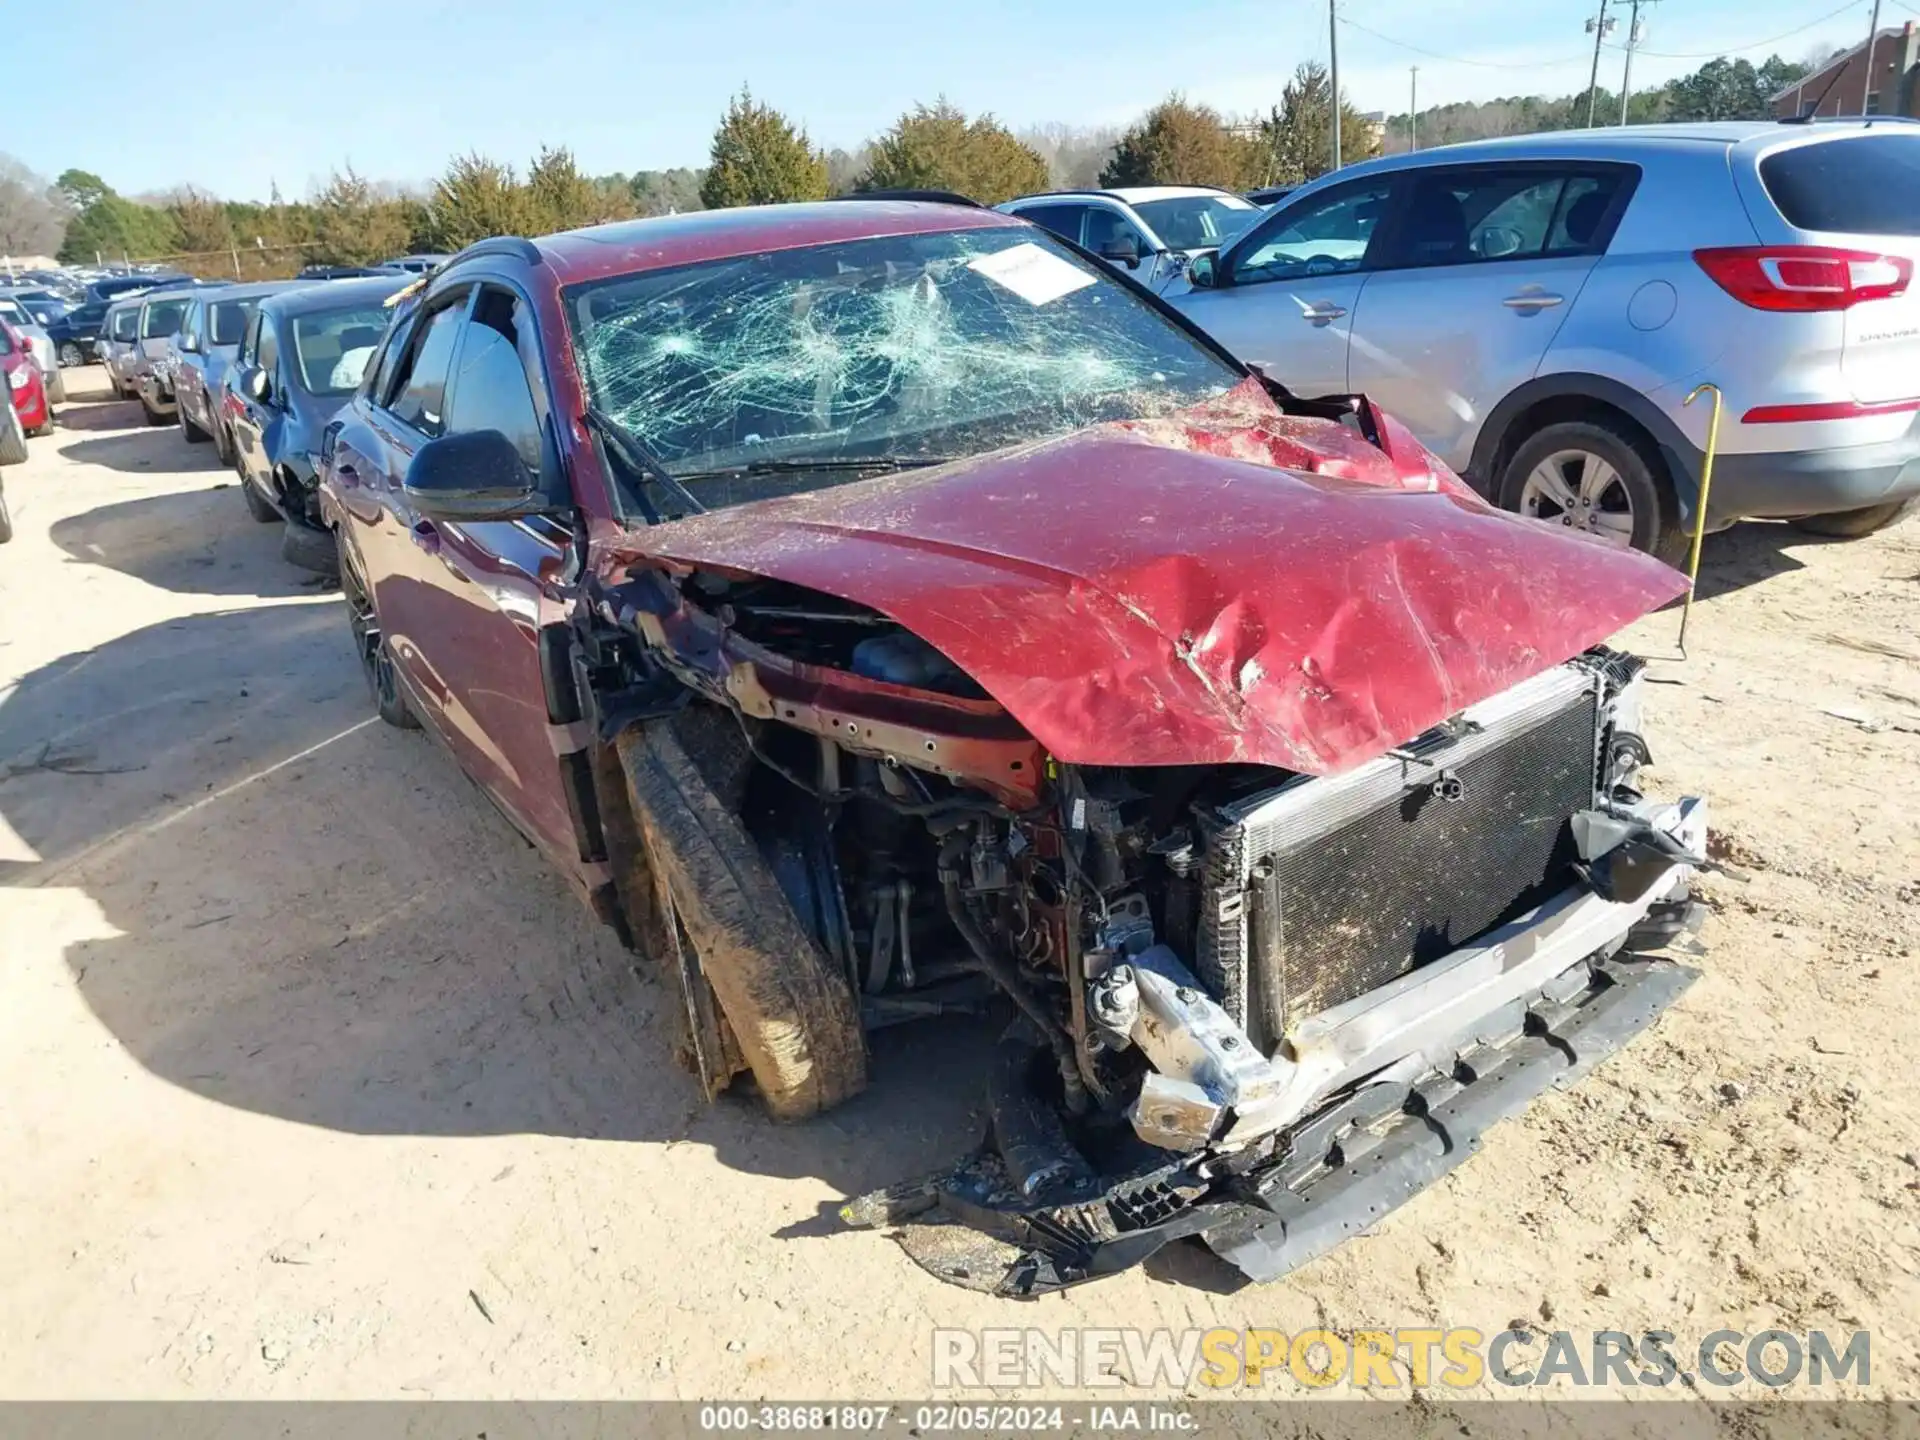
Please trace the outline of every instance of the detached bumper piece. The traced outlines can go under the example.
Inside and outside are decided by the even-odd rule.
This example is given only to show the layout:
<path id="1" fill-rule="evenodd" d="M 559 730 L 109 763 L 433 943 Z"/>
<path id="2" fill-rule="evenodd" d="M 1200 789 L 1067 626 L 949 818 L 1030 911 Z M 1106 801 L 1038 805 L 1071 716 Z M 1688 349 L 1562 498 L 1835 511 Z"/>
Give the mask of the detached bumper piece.
<path id="1" fill-rule="evenodd" d="M 1401 1204 L 1470 1157 L 1493 1124 L 1526 1108 L 1549 1087 L 1570 1085 L 1649 1026 L 1698 978 L 1698 972 L 1670 961 L 1616 959 L 1579 964 L 1479 1029 L 1491 1038 L 1465 1045 L 1449 1070 L 1361 1085 L 1282 1136 L 1278 1151 L 1231 1154 L 1204 1152 L 1119 1180 L 1081 1175 L 1027 1198 L 991 1143 L 946 1172 L 851 1200 L 840 1212 L 845 1223 L 864 1228 L 889 1226 L 914 1262 L 951 1283 L 1004 1296 L 1029 1298 L 1138 1265 L 1172 1240 L 1196 1236 L 1254 1281 L 1272 1281 L 1376 1225 Z"/>

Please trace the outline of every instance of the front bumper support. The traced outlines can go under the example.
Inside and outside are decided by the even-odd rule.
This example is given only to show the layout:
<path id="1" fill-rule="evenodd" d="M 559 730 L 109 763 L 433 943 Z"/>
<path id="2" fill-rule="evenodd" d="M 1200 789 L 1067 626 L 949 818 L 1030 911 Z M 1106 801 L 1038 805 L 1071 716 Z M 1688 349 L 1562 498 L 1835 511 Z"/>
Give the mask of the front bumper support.
<path id="1" fill-rule="evenodd" d="M 1327 1156 L 1295 1155 L 1318 1172 L 1288 1184 L 1286 1166 L 1271 1187 L 1202 1235 L 1209 1247 L 1256 1281 L 1272 1281 L 1379 1223 L 1386 1215 L 1470 1157 L 1492 1125 L 1523 1110 L 1550 1087 L 1567 1087 L 1652 1024 L 1699 976 L 1695 969 L 1664 961 L 1626 963 L 1614 961 L 1595 968 L 1599 984 L 1576 1003 L 1558 1003 L 1543 995 L 1527 1008 L 1524 1030 L 1504 1045 L 1483 1046 L 1462 1055 L 1451 1074 L 1434 1074 L 1410 1086 L 1396 1116 L 1356 1130 L 1330 1153 L 1341 1163 L 1328 1165 Z"/>

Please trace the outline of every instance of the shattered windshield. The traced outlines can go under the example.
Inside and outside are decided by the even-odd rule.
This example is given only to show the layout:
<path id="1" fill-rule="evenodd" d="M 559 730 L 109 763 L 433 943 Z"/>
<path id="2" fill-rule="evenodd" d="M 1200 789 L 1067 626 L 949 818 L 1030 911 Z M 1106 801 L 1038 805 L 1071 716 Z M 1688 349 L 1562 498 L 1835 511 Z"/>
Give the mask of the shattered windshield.
<path id="1" fill-rule="evenodd" d="M 855 461 L 897 465 L 943 459 L 1055 436 L 1101 421 L 1161 415 L 1224 392 L 1242 378 L 1235 370 L 1139 298 L 1029 225 L 896 236 L 758 254 L 618 277 L 567 292 L 590 400 L 675 477 L 687 477 L 703 505 L 727 504 L 836 482 Z M 789 472 L 783 484 L 723 483 L 754 467 Z M 828 468 L 794 476 L 812 462 Z"/>

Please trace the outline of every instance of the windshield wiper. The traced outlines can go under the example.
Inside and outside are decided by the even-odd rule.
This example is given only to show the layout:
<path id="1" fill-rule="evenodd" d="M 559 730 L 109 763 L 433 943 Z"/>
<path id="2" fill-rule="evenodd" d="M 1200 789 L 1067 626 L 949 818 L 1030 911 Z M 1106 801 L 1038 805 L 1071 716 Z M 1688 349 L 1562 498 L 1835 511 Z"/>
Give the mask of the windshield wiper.
<path id="1" fill-rule="evenodd" d="M 583 412 L 587 423 L 599 431 L 606 443 L 613 447 L 623 462 L 636 474 L 652 480 L 683 506 L 687 514 L 704 514 L 707 510 L 684 487 L 676 477 L 666 470 L 622 424 L 594 405 L 588 403 Z M 661 518 L 657 512 L 649 518 L 657 521 Z"/>
<path id="2" fill-rule="evenodd" d="M 922 457 L 876 457 L 771 458 L 702 470 L 677 472 L 680 481 L 699 481 L 767 474 L 800 473 L 819 471 L 898 471 L 930 467 L 954 462 L 968 457 L 957 455 L 939 455 Z"/>

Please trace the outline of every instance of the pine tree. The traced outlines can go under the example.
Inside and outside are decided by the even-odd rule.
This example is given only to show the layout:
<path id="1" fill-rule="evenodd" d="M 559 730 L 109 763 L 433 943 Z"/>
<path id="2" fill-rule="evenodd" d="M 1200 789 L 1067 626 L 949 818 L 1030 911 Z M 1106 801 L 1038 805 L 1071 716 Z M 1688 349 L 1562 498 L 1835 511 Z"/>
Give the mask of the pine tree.
<path id="1" fill-rule="evenodd" d="M 1048 169 L 1045 159 L 987 114 L 969 122 L 964 113 L 942 97 L 931 107 L 921 104 L 899 118 L 891 129 L 872 143 L 868 170 L 858 189 L 943 189 L 957 192 L 985 204 L 993 204 L 1047 187 Z"/>
<path id="2" fill-rule="evenodd" d="M 754 101 L 745 87 L 732 102 L 712 141 L 710 166 L 701 184 L 701 199 L 707 208 L 825 199 L 828 192 L 828 167 L 825 155 L 813 147 L 807 135 L 777 111 Z"/>

